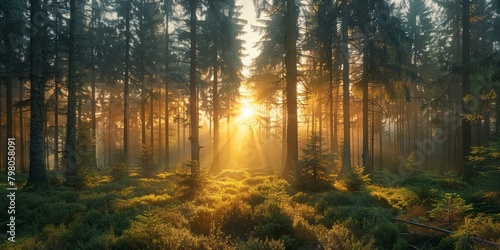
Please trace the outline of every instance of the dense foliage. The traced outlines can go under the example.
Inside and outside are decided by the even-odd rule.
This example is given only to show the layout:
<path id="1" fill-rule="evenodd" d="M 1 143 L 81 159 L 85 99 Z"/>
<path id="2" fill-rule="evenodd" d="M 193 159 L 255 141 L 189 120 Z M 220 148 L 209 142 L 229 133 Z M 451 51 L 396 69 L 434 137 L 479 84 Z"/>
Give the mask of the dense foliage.
<path id="1" fill-rule="evenodd" d="M 371 184 L 366 183 L 356 192 L 349 190 L 342 191 L 332 187 L 327 191 L 314 193 L 297 191 L 285 181 L 264 173 L 267 169 L 250 171 L 238 170 L 227 170 L 214 177 L 206 177 L 196 195 L 187 198 L 180 190 L 186 181 L 181 175 L 160 173 L 148 179 L 134 174 L 116 181 L 110 176 L 101 174 L 86 178 L 86 187 L 78 192 L 63 186 L 56 187 L 48 193 L 35 193 L 24 191 L 18 194 L 18 236 L 15 243 L 5 242 L 0 245 L 1 249 L 375 249 L 435 248 L 440 249 L 483 249 L 500 243 L 500 210 L 498 204 L 499 190 L 486 189 L 490 184 L 484 183 L 472 186 L 452 177 L 443 177 L 421 174 L 405 178 L 385 172 L 373 172 Z M 350 183 L 349 178 L 364 178 L 350 176 L 334 185 L 341 188 L 342 183 Z M 449 230 L 449 234 L 434 230 L 429 227 Z M 427 227 L 416 226 L 401 221 L 410 221 Z M 3 203 L 0 209 L 6 209 Z"/>

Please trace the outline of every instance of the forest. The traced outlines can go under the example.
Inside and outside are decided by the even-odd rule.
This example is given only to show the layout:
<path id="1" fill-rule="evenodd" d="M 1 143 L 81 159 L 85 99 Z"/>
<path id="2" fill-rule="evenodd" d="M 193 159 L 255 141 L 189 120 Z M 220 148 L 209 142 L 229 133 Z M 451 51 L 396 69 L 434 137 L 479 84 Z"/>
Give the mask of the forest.
<path id="1" fill-rule="evenodd" d="M 500 24 L 500 0 L 37 0 L 1 0 L 0 11 L 0 249 L 500 249 Z"/>

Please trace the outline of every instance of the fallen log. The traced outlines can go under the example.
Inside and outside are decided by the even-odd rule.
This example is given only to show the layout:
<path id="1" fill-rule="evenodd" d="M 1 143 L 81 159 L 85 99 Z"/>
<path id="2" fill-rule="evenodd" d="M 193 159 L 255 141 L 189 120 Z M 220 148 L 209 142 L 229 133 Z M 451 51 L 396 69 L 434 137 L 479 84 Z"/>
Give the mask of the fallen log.
<path id="1" fill-rule="evenodd" d="M 392 219 L 396 221 L 412 225 L 437 231 L 442 232 L 448 234 L 453 234 L 454 232 L 449 230 L 433 226 L 419 223 L 411 221 L 400 219 L 393 217 Z M 487 240 L 472 236 L 472 238 L 473 240 L 481 242 L 493 247 L 497 249 L 499 249 L 499 245 L 497 243 Z"/>

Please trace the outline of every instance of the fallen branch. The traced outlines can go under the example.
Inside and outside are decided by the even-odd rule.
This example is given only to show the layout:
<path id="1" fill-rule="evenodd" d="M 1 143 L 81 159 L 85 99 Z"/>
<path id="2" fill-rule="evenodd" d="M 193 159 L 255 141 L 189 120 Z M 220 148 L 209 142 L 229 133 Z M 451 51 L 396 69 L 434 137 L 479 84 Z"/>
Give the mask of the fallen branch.
<path id="1" fill-rule="evenodd" d="M 404 220 L 396 218 L 391 218 L 396 221 L 401 222 L 408 224 L 414 225 L 416 226 L 425 228 L 430 229 L 437 231 L 438 231 L 449 234 L 453 234 L 454 232 L 452 231 L 441 228 L 440 228 L 433 226 L 423 224 L 415 222 Z"/>
<path id="2" fill-rule="evenodd" d="M 454 232 L 452 231 L 437 227 L 423 224 L 406 220 L 404 220 L 396 218 L 393 217 L 392 219 L 396 221 L 412 225 L 437 231 L 439 231 L 448 234 L 453 234 Z M 499 246 L 497 243 L 487 240 L 472 236 L 472 238 L 473 240 L 481 242 L 496 248 L 497 248 L 498 250 Z"/>

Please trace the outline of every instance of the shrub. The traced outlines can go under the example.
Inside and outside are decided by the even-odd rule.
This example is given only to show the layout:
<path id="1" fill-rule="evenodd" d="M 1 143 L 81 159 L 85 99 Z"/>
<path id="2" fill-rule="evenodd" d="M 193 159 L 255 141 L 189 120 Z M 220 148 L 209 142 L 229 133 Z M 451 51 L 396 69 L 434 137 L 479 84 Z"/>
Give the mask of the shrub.
<path id="1" fill-rule="evenodd" d="M 456 247 L 461 246 L 472 246 L 476 249 L 486 249 L 489 247 L 493 249 L 491 242 L 489 244 L 484 241 L 475 240 L 471 237 L 474 236 L 480 239 L 487 240 L 487 241 L 500 243 L 500 222 L 496 221 L 491 217 L 480 214 L 478 216 L 465 218 L 465 224 L 461 225 L 453 236 L 458 239 L 455 245 Z"/>
<path id="2" fill-rule="evenodd" d="M 317 211 L 321 213 L 325 212 L 328 208 L 336 206 L 356 205 L 357 206 L 374 206 L 378 205 L 375 199 L 367 192 L 360 192 L 355 195 L 334 190 L 325 193 L 320 195 L 315 199 L 312 200 L 312 204 L 316 207 Z"/>
<path id="3" fill-rule="evenodd" d="M 291 199 L 290 198 L 287 191 L 288 190 L 290 186 L 288 182 L 287 181 L 282 179 L 270 178 L 269 180 L 263 183 L 256 186 L 256 190 L 266 197 L 267 200 L 272 200 L 278 202 L 284 201 L 288 201 Z"/>
<path id="4" fill-rule="evenodd" d="M 277 240 L 286 235 L 292 237 L 293 237 L 293 222 L 290 215 L 289 215 L 280 207 L 278 203 L 270 201 L 260 205 L 255 208 L 255 220 L 257 225 L 255 229 L 255 235 L 262 239 L 268 238 Z"/>
<path id="5" fill-rule="evenodd" d="M 200 234 L 209 235 L 214 226 L 214 222 L 215 210 L 211 208 L 204 206 L 200 206 L 195 208 L 192 215 L 189 220 L 189 224 L 192 232 L 198 234 Z"/>
<path id="6" fill-rule="evenodd" d="M 420 200 L 426 202 L 439 197 L 439 191 L 440 187 L 436 180 L 430 176 L 423 174 L 412 176 L 406 180 L 403 184 L 407 188 L 412 190 L 419 196 Z"/>
<path id="7" fill-rule="evenodd" d="M 373 249 L 372 243 L 363 244 L 357 240 L 353 232 L 348 228 L 341 224 L 335 224 L 329 229 L 322 226 L 316 227 L 315 230 L 320 245 L 320 249 L 344 250 L 359 249 Z"/>
<path id="8" fill-rule="evenodd" d="M 0 249 L 18 250 L 33 249 L 42 249 L 42 245 L 37 243 L 39 242 L 37 238 L 33 236 L 25 237 L 20 237 L 20 238 L 16 236 L 16 241 L 14 242 L 9 241 L 5 240 L 4 241 L 3 243 L 0 243 Z"/>
<path id="9" fill-rule="evenodd" d="M 113 205 L 114 201 L 119 197 L 114 193 L 104 193 L 100 192 L 98 193 L 86 194 L 82 194 L 81 196 L 81 200 L 80 202 L 85 205 L 87 209 L 99 209 L 102 211 L 110 211 L 113 209 Z"/>
<path id="10" fill-rule="evenodd" d="M 354 167 L 351 172 L 346 174 L 341 180 L 337 182 L 335 186 L 336 188 L 350 192 L 357 192 L 363 190 L 365 186 L 369 184 L 370 180 L 369 176 L 368 174 L 364 174 L 364 167 Z"/>
<path id="11" fill-rule="evenodd" d="M 266 195 L 261 192 L 257 191 L 259 190 L 252 189 L 247 193 L 243 195 L 242 200 L 248 203 L 252 208 L 257 206 L 265 202 L 266 198 Z"/>
<path id="12" fill-rule="evenodd" d="M 78 249 L 113 249 L 115 246 L 118 240 L 118 238 L 113 231 L 114 230 L 109 230 L 103 233 L 100 233 L 89 239 L 85 241 L 82 241 L 78 240 L 73 248 Z"/>
<path id="13" fill-rule="evenodd" d="M 223 203 L 216 207 L 215 216 L 215 222 L 216 226 L 220 228 L 221 232 L 225 235 L 237 239 L 244 240 L 248 238 L 254 228 L 254 224 L 251 206 L 241 201 L 237 200 L 233 200 L 228 202 Z"/>
<path id="14" fill-rule="evenodd" d="M 248 172 L 240 170 L 225 170 L 215 177 L 215 179 L 219 179 L 226 178 L 232 179 L 237 181 L 241 181 L 245 179 L 249 176 Z"/>
<path id="15" fill-rule="evenodd" d="M 68 238 L 69 236 L 72 232 L 68 229 L 66 225 L 64 225 L 54 226 L 53 224 L 49 224 L 42 229 L 42 233 L 44 237 L 43 241 L 41 248 L 46 249 L 66 249 L 69 245 Z"/>
<path id="16" fill-rule="evenodd" d="M 295 194 L 292 199 L 294 202 L 301 203 L 303 204 L 309 202 L 311 198 L 309 194 L 303 192 L 299 192 Z"/>
<path id="17" fill-rule="evenodd" d="M 171 214 L 169 212 L 161 209 L 151 209 L 146 211 L 142 214 L 137 216 L 135 220 L 131 223 L 130 228 L 124 231 L 122 237 L 117 242 L 117 249 L 195 249 L 199 244 L 199 240 L 192 235 L 186 227 L 175 227 L 167 220 L 165 215 Z"/>
<path id="18" fill-rule="evenodd" d="M 399 237 L 400 232 L 396 225 L 388 221 L 382 221 L 377 223 L 371 228 L 370 233 L 373 237 L 375 241 L 376 246 L 382 249 L 393 249 L 393 246 L 398 246 L 399 249 L 406 249 L 406 245 L 404 241 Z"/>
<path id="19" fill-rule="evenodd" d="M 299 246 L 304 249 L 316 249 L 320 248 L 320 244 L 317 233 L 314 226 L 310 225 L 307 221 L 304 220 L 299 217 L 293 224 L 293 228 L 295 237 L 299 242 Z M 319 226 L 315 226 L 317 227 L 322 227 L 321 225 Z"/>
<path id="20" fill-rule="evenodd" d="M 250 238 L 246 241 L 238 241 L 235 243 L 236 249 L 257 250 L 284 250 L 285 248 L 284 242 L 281 240 L 272 240 L 267 239 L 263 240 L 256 238 Z"/>
<path id="21" fill-rule="evenodd" d="M 247 177 L 244 181 L 243 179 L 243 184 L 249 185 L 250 186 L 254 186 L 265 183 L 269 178 L 265 176 L 253 176 L 248 178 Z"/>
<path id="22" fill-rule="evenodd" d="M 371 195 L 384 200 L 393 207 L 399 209 L 404 209 L 414 205 L 419 201 L 418 195 L 413 191 L 403 187 L 395 188 L 375 187 L 371 187 L 372 191 L 371 190 Z"/>

